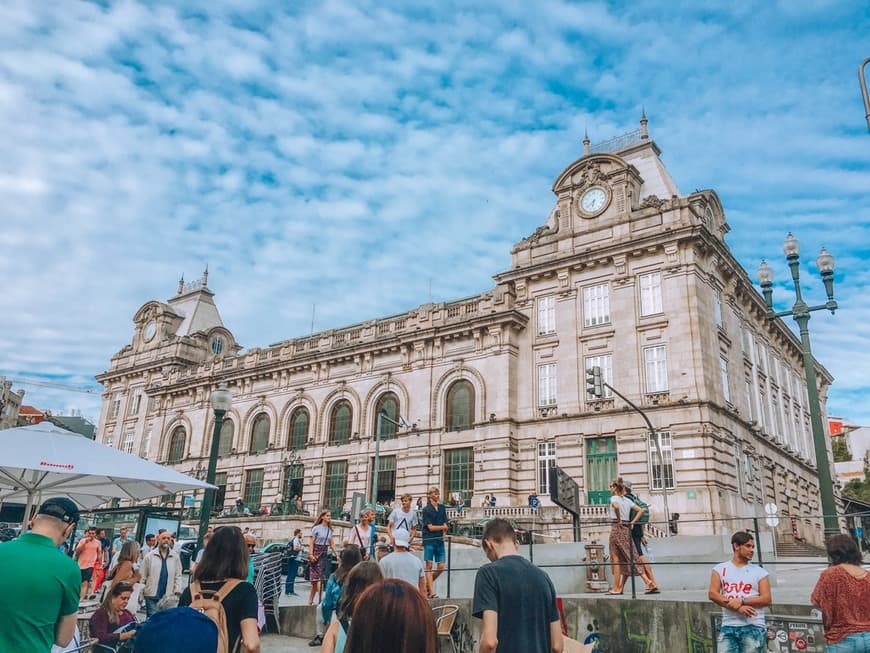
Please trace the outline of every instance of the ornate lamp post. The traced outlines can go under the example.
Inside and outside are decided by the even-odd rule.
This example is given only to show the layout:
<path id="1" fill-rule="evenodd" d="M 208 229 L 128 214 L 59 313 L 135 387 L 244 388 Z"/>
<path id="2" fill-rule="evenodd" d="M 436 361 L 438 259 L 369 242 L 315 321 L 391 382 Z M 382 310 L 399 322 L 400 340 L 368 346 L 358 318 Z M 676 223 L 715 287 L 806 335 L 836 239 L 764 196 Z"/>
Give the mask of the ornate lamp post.
<path id="1" fill-rule="evenodd" d="M 210 485 L 214 485 L 220 442 L 220 433 L 223 419 L 231 405 L 232 393 L 223 387 L 219 387 L 211 393 L 211 403 L 215 420 L 212 440 L 206 476 L 206 482 Z M 215 490 L 210 487 L 205 490 L 204 496 L 200 512 L 199 528 L 197 540 L 197 550 L 201 549 L 203 539 L 208 526 L 213 507 Z"/>
<path id="2" fill-rule="evenodd" d="M 782 247 L 792 274 L 796 300 L 791 310 L 778 312 L 773 311 L 772 289 L 773 275 L 767 263 L 763 260 L 758 270 L 758 278 L 768 310 L 767 317 L 771 320 L 779 317 L 792 316 L 799 326 L 815 454 L 826 538 L 839 532 L 838 515 L 834 495 L 830 464 L 827 451 L 827 441 L 822 422 L 815 368 L 815 362 L 812 354 L 808 326 L 811 311 L 828 310 L 833 314 L 839 306 L 834 299 L 833 282 L 834 258 L 823 247 L 816 261 L 827 295 L 826 303 L 809 307 L 802 297 L 799 276 L 799 242 L 790 232 Z"/>

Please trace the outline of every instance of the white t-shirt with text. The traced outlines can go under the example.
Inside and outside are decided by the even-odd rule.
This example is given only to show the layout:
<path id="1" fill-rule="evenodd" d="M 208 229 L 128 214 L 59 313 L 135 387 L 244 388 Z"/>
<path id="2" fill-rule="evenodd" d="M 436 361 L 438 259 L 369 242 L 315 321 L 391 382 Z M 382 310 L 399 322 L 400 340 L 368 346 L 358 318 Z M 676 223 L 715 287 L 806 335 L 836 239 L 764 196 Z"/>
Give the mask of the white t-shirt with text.
<path id="1" fill-rule="evenodd" d="M 739 567 L 730 560 L 714 567 L 713 571 L 719 576 L 722 596 L 726 598 L 746 598 L 760 596 L 759 583 L 770 574 L 764 568 L 754 564 L 749 564 Z M 765 627 L 765 616 L 763 608 L 756 608 L 757 612 L 755 616 L 748 617 L 723 607 L 722 612 L 722 626 L 745 626 L 749 625 Z"/>

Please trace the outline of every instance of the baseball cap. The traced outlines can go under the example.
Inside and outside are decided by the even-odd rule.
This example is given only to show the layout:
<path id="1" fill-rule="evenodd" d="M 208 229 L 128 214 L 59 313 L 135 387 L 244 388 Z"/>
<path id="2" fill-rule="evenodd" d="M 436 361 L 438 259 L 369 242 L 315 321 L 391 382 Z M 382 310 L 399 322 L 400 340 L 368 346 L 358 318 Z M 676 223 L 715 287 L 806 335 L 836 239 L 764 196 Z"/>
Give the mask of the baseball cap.
<path id="1" fill-rule="evenodd" d="M 407 530 L 399 529 L 394 532 L 394 541 L 395 545 L 407 548 L 409 547 L 409 540 L 410 534 Z"/>
<path id="2" fill-rule="evenodd" d="M 623 483 L 624 487 L 631 491 L 632 488 L 632 482 L 628 480 L 624 480 Z"/>
<path id="3" fill-rule="evenodd" d="M 65 497 L 50 498 L 43 502 L 39 508 L 38 513 L 54 517 L 62 521 L 67 524 L 78 523 L 80 516 L 78 508 L 73 501 Z"/>

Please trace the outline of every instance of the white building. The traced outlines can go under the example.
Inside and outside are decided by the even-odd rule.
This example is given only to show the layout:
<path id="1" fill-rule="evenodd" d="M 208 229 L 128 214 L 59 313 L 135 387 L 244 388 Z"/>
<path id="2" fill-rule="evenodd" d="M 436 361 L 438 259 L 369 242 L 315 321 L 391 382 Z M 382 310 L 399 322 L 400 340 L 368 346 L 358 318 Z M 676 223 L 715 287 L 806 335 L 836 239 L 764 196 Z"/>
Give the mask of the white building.
<path id="1" fill-rule="evenodd" d="M 206 278 L 184 286 L 167 302 L 148 301 L 135 315 L 132 342 L 112 358 L 109 369 L 96 378 L 106 387 L 98 437 L 113 445 L 186 471 L 206 464 L 213 426 L 208 397 L 220 383 L 233 390 L 233 405 L 222 427 L 218 482 L 228 503 L 241 496 L 250 504 L 272 505 L 300 492 L 307 507 L 348 506 L 352 491 L 367 492 L 372 475 L 376 416 L 381 408 L 410 427 L 385 426 L 381 451 L 378 496 L 384 498 L 407 491 L 418 497 L 432 484 L 475 505 L 484 494 L 496 494 L 500 505 L 523 505 L 534 491 L 547 503 L 547 469 L 556 463 L 578 481 L 588 504 L 607 502 L 609 479 L 621 474 L 654 506 L 653 520 L 661 519 L 665 487 L 671 512 L 681 515 L 681 531 L 710 531 L 710 521 L 757 515 L 761 504 L 772 501 L 797 516 L 800 537 L 821 541 L 820 504 L 799 340 L 780 320 L 768 321 L 762 298 L 724 241 L 730 227 L 714 190 L 682 194 L 662 162 L 643 117 L 640 130 L 593 148 L 584 140 L 585 154 L 566 168 L 554 182 L 555 205 L 540 228 L 513 247 L 511 268 L 494 275 L 495 285 L 478 295 L 447 303 L 426 303 L 409 312 L 243 351 L 221 319 Z M 663 438 L 664 464 L 660 465 L 641 418 L 617 398 L 587 396 L 584 369 L 600 365 L 607 381 L 645 410 Z M 819 365 L 816 374 L 823 405 L 831 376 Z M 716 521 L 716 532 L 747 526 L 745 521 Z M 791 525 L 782 520 L 782 535 L 791 534 Z"/>

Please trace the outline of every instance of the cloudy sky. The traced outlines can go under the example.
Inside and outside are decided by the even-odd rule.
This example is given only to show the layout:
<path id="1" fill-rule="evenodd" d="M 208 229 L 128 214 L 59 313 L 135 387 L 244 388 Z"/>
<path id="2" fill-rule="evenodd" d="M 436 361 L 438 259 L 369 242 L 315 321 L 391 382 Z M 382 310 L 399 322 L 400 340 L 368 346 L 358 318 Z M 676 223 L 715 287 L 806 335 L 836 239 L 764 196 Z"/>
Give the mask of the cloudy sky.
<path id="1" fill-rule="evenodd" d="M 870 15 L 860 2 L 812 0 L 772 2 L 392 2 L 327 0 L 320 2 L 34 2 L 0 1 L 0 374 L 100 390 L 93 378 L 132 337 L 132 316 L 145 301 L 173 296 L 179 276 L 198 278 L 206 264 L 223 318 L 244 346 L 254 347 L 309 333 L 315 303 L 315 330 L 337 327 L 487 290 L 493 274 L 508 268 L 510 246 L 543 223 L 554 199 L 549 188 L 561 169 L 580 155 L 584 128 L 597 143 L 635 128 L 643 105 L 666 164 L 683 192 L 714 187 L 726 207 L 732 250 L 751 274 L 766 256 L 781 283 L 789 274 L 779 247 L 791 229 L 805 246 L 804 285 L 811 299 L 822 301 L 824 294 L 812 262 L 823 244 L 837 257 L 838 314 L 815 313 L 811 323 L 816 355 L 836 376 L 829 412 L 870 425 L 870 269 L 870 145 L 856 72 L 869 51 Z M 26 402 L 58 411 L 77 407 L 96 421 L 100 397 L 28 385 Z M 785 286 L 777 287 L 780 309 L 790 300 Z"/>

